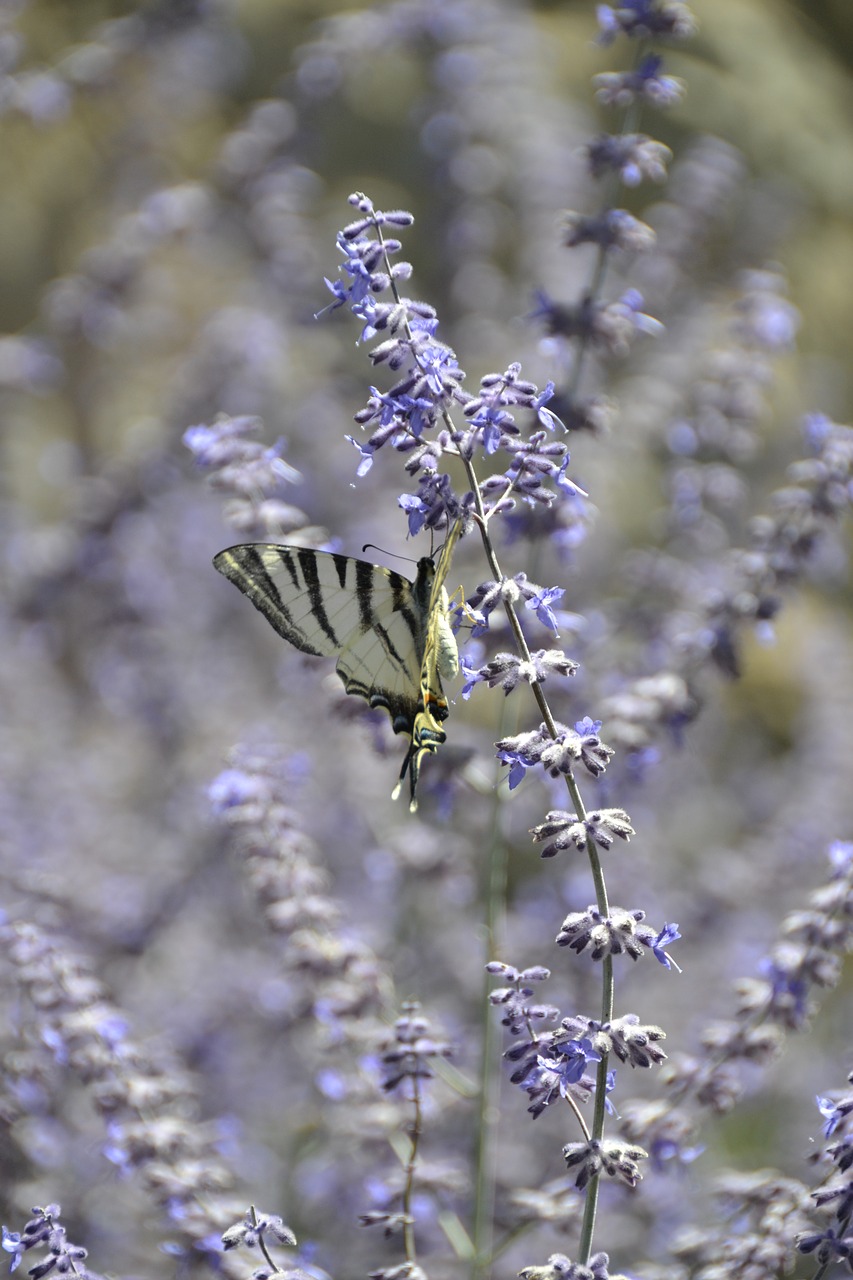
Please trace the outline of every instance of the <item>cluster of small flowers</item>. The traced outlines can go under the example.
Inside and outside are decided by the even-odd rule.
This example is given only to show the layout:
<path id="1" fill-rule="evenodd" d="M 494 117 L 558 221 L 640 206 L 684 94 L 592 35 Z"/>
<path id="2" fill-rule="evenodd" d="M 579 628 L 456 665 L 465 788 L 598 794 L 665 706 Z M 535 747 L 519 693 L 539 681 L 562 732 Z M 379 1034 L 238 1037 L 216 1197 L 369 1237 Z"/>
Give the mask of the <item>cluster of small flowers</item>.
<path id="1" fill-rule="evenodd" d="M 674 670 L 665 670 L 630 681 L 616 692 L 605 694 L 600 701 L 601 714 L 607 719 L 609 736 L 617 746 L 630 753 L 631 762 L 636 766 L 655 753 L 652 745 L 662 733 L 679 744 L 685 729 L 695 718 L 699 710 L 699 703 L 686 674 Z"/>
<path id="2" fill-rule="evenodd" d="M 853 1232 L 850 1227 L 853 1216 L 853 1093 L 849 1090 L 838 1097 L 818 1097 L 817 1103 L 824 1120 L 825 1149 L 813 1158 L 816 1163 L 829 1166 L 829 1176 L 822 1179 L 820 1187 L 811 1193 L 811 1199 L 818 1214 L 831 1216 L 832 1225 L 820 1231 L 805 1231 L 797 1237 L 797 1247 L 802 1254 L 813 1254 L 823 1268 L 839 1262 L 853 1272 Z M 853 1085 L 853 1072 L 848 1077 L 848 1084 Z"/>
<path id="3" fill-rule="evenodd" d="M 812 1011 L 809 991 L 836 986 L 841 977 L 841 958 L 850 950 L 853 913 L 853 844 L 837 842 L 829 849 L 830 873 L 829 881 L 811 894 L 806 906 L 783 919 L 779 940 L 761 966 L 761 977 L 740 980 L 736 985 L 738 1008 L 733 1020 L 712 1024 L 703 1036 L 704 1056 L 676 1055 L 663 1072 L 668 1088 L 668 1102 L 626 1102 L 621 1109 L 623 1134 L 630 1140 L 643 1142 L 655 1161 L 694 1159 L 695 1149 L 689 1145 L 695 1138 L 698 1107 L 720 1115 L 732 1109 L 744 1090 L 737 1064 L 766 1068 L 780 1053 L 786 1033 L 803 1030 Z"/>
<path id="4" fill-rule="evenodd" d="M 521 684 L 541 685 L 553 674 L 568 677 L 577 671 L 578 665 L 561 650 L 552 650 L 533 651 L 528 658 L 500 652 L 481 668 L 473 667 L 465 654 L 461 659 L 461 667 L 466 678 L 462 691 L 462 697 L 467 700 L 476 684 L 485 683 L 490 689 L 499 686 L 506 696 Z M 541 603 L 544 595 L 539 588 L 526 602 L 542 621 Z M 481 584 L 474 595 L 478 595 L 485 588 L 490 589 L 498 584 Z M 482 624 L 476 620 L 471 636 L 479 634 Z M 516 585 L 516 580 L 510 578 L 504 585 Z M 469 612 L 475 613 L 473 607 L 469 604 Z"/>
<path id="5" fill-rule="evenodd" d="M 600 1064 L 611 1054 L 634 1069 L 661 1065 L 666 1057 L 657 1045 L 665 1036 L 661 1028 L 652 1024 L 641 1024 L 637 1015 L 629 1014 L 604 1022 L 579 1016 L 563 1017 L 557 1030 L 536 1033 L 533 1024 L 538 1021 L 556 1021 L 560 1015 L 556 1006 L 531 1002 L 533 990 L 528 983 L 544 981 L 551 975 L 542 965 L 520 970 L 506 962 L 491 961 L 486 970 L 507 984 L 490 992 L 489 1003 L 502 1011 L 502 1023 L 516 1039 L 504 1055 L 513 1066 L 510 1079 L 529 1096 L 528 1112 L 535 1118 L 560 1099 L 569 1099 L 575 1104 L 587 1102 L 597 1089 L 597 1080 L 586 1073 L 587 1064 Z M 633 1186 L 640 1176 L 635 1163 L 647 1154 L 633 1142 L 612 1141 L 605 1144 L 586 1133 L 584 1142 L 568 1144 L 564 1151 L 567 1167 L 576 1171 L 575 1185 L 582 1191 L 591 1177 L 601 1172 L 621 1178 Z M 605 1086 L 607 1094 L 615 1087 L 616 1071 L 606 1071 Z M 608 954 L 630 953 L 628 947 L 615 945 Z M 605 1096 L 605 1108 L 613 1115 L 613 1108 Z"/>
<path id="6" fill-rule="evenodd" d="M 567 946 L 579 955 L 589 947 L 590 959 L 600 962 L 605 956 L 626 954 L 636 962 L 647 948 L 665 968 L 679 968 L 664 949 L 681 937 L 676 924 L 666 924 L 659 930 L 643 923 L 646 913 L 640 909 L 629 910 L 611 905 L 606 916 L 591 904 L 585 911 L 572 912 L 565 918 L 556 939 L 558 945 Z"/>
<path id="7" fill-rule="evenodd" d="M 587 350 L 609 357 L 625 356 L 638 333 L 657 337 L 663 328 L 659 321 L 644 312 L 644 295 L 632 287 L 614 301 L 606 302 L 599 295 L 611 258 L 646 253 L 656 245 L 656 234 L 652 226 L 610 202 L 618 187 L 635 188 L 643 181 L 664 182 L 671 157 L 670 148 L 635 129 L 640 106 L 669 107 L 679 103 L 685 87 L 678 78 L 664 73 L 661 54 L 648 52 L 649 40 L 683 40 L 692 36 L 696 23 L 686 5 L 665 0 L 639 0 L 619 7 L 598 5 L 599 43 L 609 46 L 620 34 L 639 43 L 634 65 L 627 71 L 602 73 L 593 78 L 600 102 L 624 110 L 626 125 L 620 133 L 599 135 L 586 148 L 587 167 L 593 179 L 604 184 L 604 197 L 598 214 L 588 216 L 571 210 L 566 216 L 565 245 L 572 249 L 588 243 L 597 249 L 591 287 L 572 305 L 560 303 L 539 290 L 534 316 L 565 351 L 568 363 L 573 343 L 572 374 L 554 401 L 563 421 L 571 429 L 600 429 L 611 413 L 597 396 L 585 400 L 577 393 L 580 374 Z"/>
<path id="8" fill-rule="evenodd" d="M 788 469 L 789 485 L 776 491 L 772 498 L 773 514 L 755 519 L 752 527 L 753 545 L 739 556 L 736 562 L 755 594 L 761 585 L 762 594 L 754 607 L 758 618 L 767 613 L 770 606 L 766 596 L 770 590 L 784 587 L 801 578 L 822 541 L 848 510 L 853 496 L 853 428 L 832 422 L 826 415 L 815 413 L 805 419 L 804 432 L 811 455 L 793 464 Z"/>
<path id="9" fill-rule="evenodd" d="M 552 841 L 542 851 L 542 858 L 554 857 L 558 852 L 573 847 L 581 852 L 585 852 L 591 839 L 598 847 L 606 850 L 612 847 L 615 837 L 628 841 L 635 833 L 626 810 L 610 808 L 588 812 L 581 819 L 577 814 L 561 810 L 549 811 L 544 822 L 531 830 L 535 843 L 548 839 Z"/>
<path id="10" fill-rule="evenodd" d="M 329 540 L 324 530 L 308 527 L 308 518 L 299 508 L 286 502 L 282 496 L 287 486 L 301 483 L 301 474 L 282 458 L 283 441 L 268 447 L 252 438 L 261 432 L 263 424 L 253 416 L 232 417 L 222 414 L 210 424 L 198 424 L 185 429 L 183 442 L 193 455 L 198 467 L 207 473 L 211 487 L 231 496 L 224 508 L 225 519 L 241 537 L 264 538 L 287 536 L 289 542 L 296 545 L 315 545 Z"/>
<path id="11" fill-rule="evenodd" d="M 450 1046 L 432 1036 L 428 1021 L 416 1005 L 405 1003 L 389 1037 L 385 1018 L 394 1001 L 393 982 L 375 954 L 346 930 L 346 911 L 330 896 L 318 849 L 299 827 L 290 803 L 295 783 L 294 766 L 271 749 L 237 748 L 227 769 L 210 785 L 209 794 L 215 812 L 234 834 L 235 847 L 244 864 L 248 884 L 269 930 L 286 939 L 285 968 L 292 985 L 293 1007 L 287 1014 L 290 1026 L 299 1018 L 311 1018 L 321 1035 L 322 1064 L 314 1076 L 318 1089 L 330 1102 L 337 1102 L 333 1124 L 334 1139 L 354 1139 L 359 1151 L 362 1178 L 369 1144 L 377 1144 L 377 1162 L 384 1161 L 389 1130 L 414 1132 L 418 1129 L 423 1084 L 432 1078 L 431 1060 L 450 1056 Z M 450 1192 L 452 1179 L 447 1171 L 426 1168 L 415 1156 L 404 1176 L 395 1160 L 390 1173 L 372 1175 L 372 1195 L 381 1205 L 358 1215 L 362 1225 L 381 1225 L 388 1236 L 404 1230 L 408 1250 L 413 1249 L 410 1214 L 404 1208 L 415 1180 L 420 1190 L 436 1195 Z M 337 1061 L 351 1064 L 333 1069 L 328 1065 L 328 1047 L 333 1046 Z M 376 1073 L 369 1064 L 378 1064 L 383 1101 L 378 1104 Z"/>
<path id="12" fill-rule="evenodd" d="M 550 976 L 550 971 L 543 966 L 536 965 L 520 970 L 509 964 L 499 961 L 490 961 L 486 967 L 487 972 L 500 978 L 509 985 L 493 989 L 488 996 L 490 1004 L 501 1009 L 503 1015 L 501 1021 L 512 1035 L 518 1035 L 526 1030 L 533 1037 L 532 1022 L 536 1020 L 556 1021 L 560 1012 L 556 1006 L 531 1002 L 533 990 L 528 983 L 546 981 Z"/>
<path id="13" fill-rule="evenodd" d="M 513 364 L 505 371 L 484 376 L 477 397 L 462 391 L 464 375 L 453 350 L 436 337 L 438 319 L 432 306 L 400 296 L 397 283 L 409 278 L 412 268 L 407 262 L 391 263 L 402 247 L 399 239 L 384 236 L 383 229 L 411 226 L 412 215 L 404 211 L 377 211 L 367 197 L 357 192 L 349 200 L 363 215 L 341 231 L 337 242 L 344 255 L 341 278 L 327 283 L 335 298 L 329 309 L 347 305 L 362 325 L 362 342 L 387 334 L 369 353 L 373 365 L 385 365 L 400 377 L 386 393 L 374 387 L 366 407 L 354 416 L 361 427 L 371 429 L 365 444 L 349 437 L 360 454 L 359 475 L 368 472 L 379 449 L 388 445 L 405 456 L 407 473 L 419 476 L 416 494 L 404 494 L 399 501 L 408 516 L 409 532 L 444 528 L 476 507 L 481 520 L 513 510 L 519 498 L 548 507 L 555 503 L 561 491 L 576 496 L 579 489 L 567 478 L 568 448 L 552 435 L 561 424 L 546 407 L 554 391 L 550 384 L 542 391 L 520 376 L 520 366 Z M 511 457 L 507 470 L 476 483 L 477 494 L 454 495 L 449 475 L 437 471 L 444 453 L 463 459 L 470 479 L 474 477 L 469 465 L 479 452 L 488 457 L 502 450 Z M 514 410 L 527 410 L 543 429 L 523 440 Z M 450 415 L 454 406 L 462 410 L 466 425 L 457 427 Z M 381 295 L 390 293 L 390 300 L 380 302 Z"/>
<path id="14" fill-rule="evenodd" d="M 605 303 L 586 295 L 575 305 L 556 303 L 542 290 L 538 290 L 532 318 L 541 322 L 549 337 L 576 343 L 581 350 L 589 348 L 611 357 L 622 357 L 627 354 L 635 337 L 642 332 L 652 337 L 662 333 L 661 323 L 642 311 L 644 299 L 637 289 L 628 289 L 617 301 Z M 557 401 L 562 419 L 568 428 L 594 430 L 602 426 L 608 415 L 600 400 L 596 398 L 586 404 L 571 402 L 567 405 L 561 397 Z M 619 247 L 614 243 L 609 245 L 603 233 L 598 233 L 597 240 L 601 253 Z M 575 247 L 581 242 L 575 227 L 566 242 L 568 247 Z M 652 230 L 648 228 L 647 247 L 654 243 Z M 589 232 L 586 237 L 590 241 L 593 235 Z"/>
<path id="15" fill-rule="evenodd" d="M 727 335 L 709 351 L 696 379 L 690 383 L 690 408 L 668 424 L 665 443 L 676 462 L 670 476 L 673 526 L 681 533 L 692 533 L 701 547 L 705 504 L 725 511 L 744 495 L 745 485 L 739 468 L 754 456 L 758 446 L 757 427 L 766 409 L 766 391 L 772 380 L 772 359 L 792 349 L 798 326 L 798 312 L 784 295 L 785 281 L 776 271 L 743 271 L 737 281 L 738 295 L 727 319 Z"/>
<path id="16" fill-rule="evenodd" d="M 291 1230 L 284 1223 L 280 1216 L 257 1211 L 253 1206 L 239 1222 L 234 1224 L 222 1234 L 223 1247 L 226 1251 L 241 1247 L 251 1249 L 262 1246 L 268 1236 L 281 1245 L 295 1245 L 296 1241 Z"/>
<path id="17" fill-rule="evenodd" d="M 665 1274 L 675 1280 L 704 1275 L 735 1276 L 777 1276 L 789 1274 L 797 1258 L 793 1243 L 808 1224 L 808 1191 L 802 1184 L 771 1169 L 765 1169 L 752 1173 L 728 1172 L 717 1179 L 713 1197 L 719 1220 L 726 1226 L 707 1229 L 694 1228 L 680 1234 L 674 1242 L 672 1252 L 674 1261 L 669 1262 Z"/>
<path id="18" fill-rule="evenodd" d="M 287 941 L 285 958 L 288 970 L 299 983 L 298 1007 L 315 1018 L 336 1039 L 346 1035 L 361 1044 L 377 1041 L 381 1013 L 393 1000 L 392 982 L 374 952 L 341 929 L 346 912 L 328 893 L 328 877 L 323 869 L 318 849 L 302 830 L 287 799 L 293 792 L 294 772 L 274 749 L 239 747 L 233 750 L 229 766 L 211 782 L 208 793 L 215 815 L 233 832 L 235 847 L 244 864 L 248 886 L 269 929 Z"/>
<path id="19" fill-rule="evenodd" d="M 418 1003 L 408 1002 L 403 1005 L 402 1016 L 396 1020 L 393 1037 L 387 1040 L 380 1054 L 384 1077 L 382 1086 L 385 1091 L 394 1091 L 404 1086 L 413 1097 L 417 1095 L 421 1081 L 432 1079 L 433 1073 L 430 1065 L 431 1059 L 451 1057 L 452 1049 L 449 1044 L 436 1040 L 432 1034 L 429 1021 L 420 1011 Z"/>
<path id="20" fill-rule="evenodd" d="M 551 1006 L 531 1003 L 532 983 L 548 975 L 541 965 L 521 971 L 496 961 L 487 967 L 508 984 L 489 996 L 517 1040 L 504 1055 L 514 1064 L 511 1079 L 528 1094 L 530 1115 L 537 1117 L 560 1101 L 567 1101 L 577 1117 L 583 1137 L 562 1147 L 564 1160 L 578 1191 L 585 1192 L 584 1252 L 577 1262 L 555 1254 L 544 1268 L 526 1268 L 524 1277 L 607 1275 L 607 1255 L 588 1256 L 600 1179 L 606 1176 L 634 1188 L 647 1152 L 631 1136 L 604 1137 L 604 1118 L 614 1112 L 607 1096 L 616 1084 L 616 1072 L 607 1068 L 611 1057 L 636 1069 L 662 1066 L 664 1030 L 631 1014 L 613 1016 L 612 957 L 626 955 L 636 962 L 648 949 L 668 970 L 676 967 L 664 948 L 680 936 L 674 923 L 657 931 L 644 923 L 645 912 L 607 905 L 598 852 L 634 834 L 629 815 L 620 808 L 584 811 L 574 774 L 579 764 L 595 779 L 605 773 L 614 751 L 600 737 L 601 722 L 588 716 L 570 728 L 553 720 L 538 687 L 547 671 L 571 675 L 575 667 L 540 661 L 541 673 L 531 662 L 532 683 L 544 720 L 537 729 L 504 738 L 497 745 L 499 758 L 509 765 L 509 787 L 517 786 L 530 768 L 541 767 L 549 776 L 564 778 L 575 810 L 552 810 L 533 831 L 534 841 L 547 841 L 544 857 L 572 847 L 587 852 L 600 901 L 565 918 L 555 942 L 602 963 L 604 1017 L 595 1020 L 578 1014 L 562 1018 L 557 1029 L 537 1034 L 533 1021 L 560 1017 Z M 656 240 L 652 228 L 605 200 L 601 213 L 592 217 L 569 213 L 565 244 L 595 246 L 597 260 L 589 289 L 572 308 L 555 303 L 541 293 L 537 313 L 550 335 L 574 342 L 574 374 L 558 405 L 570 425 L 579 425 L 588 414 L 576 393 L 586 350 L 598 350 L 609 355 L 624 354 L 637 332 L 658 333 L 662 326 L 643 312 L 643 297 L 632 289 L 610 304 L 598 297 L 611 255 L 648 250 Z M 587 150 L 589 170 L 612 190 L 620 183 L 633 187 L 645 178 L 662 181 L 669 158 L 668 148 L 628 128 L 620 136 L 599 138 Z M 618 32 L 643 41 L 663 35 L 680 39 L 692 33 L 694 23 L 686 5 L 638 1 L 618 9 L 599 5 L 602 44 L 609 44 Z M 600 100 L 632 110 L 640 100 L 666 106 L 680 98 L 680 82 L 662 72 L 662 60 L 642 47 L 631 71 L 597 77 Z M 502 658 L 483 667 L 477 678 L 494 686 L 506 679 L 508 692 L 524 679 L 522 667 Z M 596 1096 L 595 1119 L 591 1129 L 584 1124 L 577 1105 Z M 490 593 L 481 588 L 471 603 L 481 610 Z M 594 1063 L 594 1076 L 585 1070 Z"/>
<path id="21" fill-rule="evenodd" d="M 826 540 L 850 506 L 853 489 L 853 428 L 833 422 L 823 414 L 812 414 L 803 424 L 811 455 L 788 468 L 789 483 L 771 495 L 772 513 L 754 517 L 750 525 L 750 546 L 730 551 L 714 571 L 716 581 L 709 587 L 704 574 L 678 572 L 672 560 L 655 557 L 634 559 L 635 578 L 639 587 L 683 586 L 683 609 L 675 612 L 672 632 L 663 638 L 671 667 L 606 696 L 600 705 L 614 743 L 640 753 L 656 738 L 661 728 L 677 738 L 699 708 L 692 687 L 697 671 L 709 663 L 731 677 L 740 674 L 742 635 L 750 625 L 768 634 L 782 603 L 782 593 L 804 580 Z"/>
<path id="22" fill-rule="evenodd" d="M 55 933 L 51 935 L 33 925 L 5 924 L 1 939 L 34 1011 L 33 1044 L 49 1051 L 58 1067 L 70 1067 L 86 1086 L 108 1129 L 105 1157 L 124 1174 L 137 1174 L 145 1191 L 195 1241 L 198 1248 L 217 1249 L 212 1239 L 224 1214 L 233 1215 L 232 1174 L 217 1150 L 218 1136 L 211 1127 L 194 1120 L 196 1106 L 193 1088 L 184 1070 L 172 1063 L 157 1060 L 127 1035 L 127 1022 L 83 959 L 67 950 Z M 45 1229 L 50 1229 L 50 1213 L 45 1209 Z"/>
<path id="23" fill-rule="evenodd" d="M 738 675 L 740 634 L 748 624 L 768 627 L 781 605 L 779 593 L 804 578 L 821 544 L 851 504 L 851 480 L 853 476 L 853 429 L 830 421 L 824 414 L 814 414 L 803 425 L 812 456 L 792 464 L 787 471 L 791 483 L 772 494 L 772 514 L 754 518 L 751 524 L 751 545 L 731 553 L 727 563 L 727 585 L 705 592 L 704 608 L 705 620 L 694 636 L 681 636 L 681 648 L 694 660 L 704 654 L 727 674 Z"/>
<path id="24" fill-rule="evenodd" d="M 499 760 L 510 765 L 508 780 L 510 790 L 519 785 L 528 770 L 540 766 L 552 777 L 572 776 L 575 765 L 579 763 L 594 777 L 599 777 L 605 770 L 614 751 L 599 736 L 601 722 L 586 717 L 572 728 L 558 723 L 551 725 L 544 722 L 536 729 L 501 739 L 496 745 Z"/>
<path id="25" fill-rule="evenodd" d="M 47 1256 L 29 1268 L 27 1274 L 34 1280 L 42 1280 L 54 1271 L 61 1275 L 71 1274 L 79 1280 L 102 1280 L 99 1276 L 84 1264 L 89 1252 L 84 1247 L 72 1244 L 67 1239 L 66 1229 L 60 1221 L 61 1209 L 57 1203 L 41 1207 L 34 1207 L 31 1211 L 33 1215 L 20 1233 L 11 1231 L 4 1225 L 2 1229 L 2 1249 L 11 1255 L 9 1271 L 16 1271 L 25 1253 L 34 1248 L 43 1248 L 47 1250 Z"/>
<path id="26" fill-rule="evenodd" d="M 672 39 L 688 39 L 696 32 L 696 20 L 687 5 L 677 0 L 666 0 L 662 3 L 655 0 L 629 0 L 626 4 L 615 7 L 608 4 L 598 5 L 597 12 L 600 30 L 599 43 L 606 47 L 621 34 L 640 40 L 665 38 Z M 659 94 L 656 90 L 651 96 L 654 100 Z"/>
<path id="27" fill-rule="evenodd" d="M 596 1085 L 594 1077 L 585 1073 L 587 1065 L 600 1063 L 601 1056 L 588 1036 L 568 1036 L 569 1026 L 564 1026 L 557 1030 L 543 1033 L 517 1042 L 505 1055 L 509 1062 L 520 1064 L 513 1069 L 510 1077 L 511 1083 L 518 1085 L 529 1098 L 528 1112 L 536 1119 L 547 1107 L 559 1099 L 571 1098 L 576 1102 L 585 1102 L 594 1094 Z M 614 1081 L 609 1078 L 608 1085 L 612 1088 Z"/>
<path id="28" fill-rule="evenodd" d="M 609 1280 L 609 1255 L 604 1252 L 598 1252 L 591 1256 L 587 1265 L 572 1261 L 565 1254 L 554 1254 L 550 1256 L 546 1265 L 525 1267 L 518 1273 L 522 1280 Z"/>
<path id="29" fill-rule="evenodd" d="M 82 255 L 78 270 L 53 282 L 46 296 L 45 308 L 48 325 L 58 339 L 82 341 L 103 349 L 110 349 L 144 331 L 144 309 L 135 315 L 134 308 L 140 283 L 153 255 L 171 241 L 191 238 L 202 230 L 210 214 L 210 194 L 200 183 L 186 183 L 154 191 L 131 213 L 118 220 L 111 238 Z"/>
<path id="30" fill-rule="evenodd" d="M 521 571 L 512 577 L 496 581 L 489 580 L 478 585 L 467 601 L 466 613 L 473 621 L 472 638 L 477 638 L 489 629 L 491 615 L 498 605 L 511 606 L 514 610 L 521 603 L 534 614 L 542 625 L 556 633 L 558 628 L 557 618 L 552 607 L 564 595 L 564 589 L 557 587 L 545 589 L 529 581 L 525 572 Z M 547 671 L 565 675 L 572 675 L 577 666 L 560 651 L 540 651 L 536 656 L 536 668 L 540 673 L 538 680 L 544 679 Z M 507 664 L 502 661 L 498 670 L 508 670 Z M 489 679 L 484 670 L 481 679 Z"/>
<path id="31" fill-rule="evenodd" d="M 379 1051 L 384 1092 L 402 1097 L 408 1105 L 409 1115 L 406 1130 L 410 1144 L 406 1160 L 401 1164 L 395 1161 L 393 1170 L 383 1181 L 380 1207 L 358 1215 L 361 1226 L 381 1226 L 386 1238 L 401 1233 L 406 1256 L 405 1262 L 392 1264 L 370 1273 L 376 1280 L 398 1280 L 407 1275 L 425 1276 L 416 1261 L 414 1231 L 413 1197 L 416 1192 L 442 1197 L 460 1189 L 457 1178 L 449 1166 L 427 1165 L 419 1153 L 422 1123 L 424 1084 L 433 1078 L 433 1061 L 452 1057 L 452 1046 L 436 1038 L 428 1020 L 421 1012 L 417 1002 L 409 1001 L 404 1003 L 391 1035 L 387 1036 Z"/>
<path id="32" fill-rule="evenodd" d="M 280 1266 L 275 1263 L 269 1251 L 269 1244 L 292 1247 L 297 1244 L 296 1238 L 279 1215 L 262 1212 L 252 1206 L 241 1219 L 221 1234 L 222 1245 L 225 1253 L 235 1249 L 260 1250 L 266 1262 L 251 1273 L 251 1280 L 305 1280 L 309 1280 L 309 1274 L 298 1267 Z"/>

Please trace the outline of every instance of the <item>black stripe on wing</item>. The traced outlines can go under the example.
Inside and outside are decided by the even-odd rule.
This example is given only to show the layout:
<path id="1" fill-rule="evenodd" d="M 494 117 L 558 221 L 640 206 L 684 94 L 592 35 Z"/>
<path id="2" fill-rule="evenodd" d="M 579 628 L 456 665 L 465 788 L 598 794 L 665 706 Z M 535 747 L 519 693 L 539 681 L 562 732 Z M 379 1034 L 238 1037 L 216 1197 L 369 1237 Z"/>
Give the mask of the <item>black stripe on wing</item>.
<path id="1" fill-rule="evenodd" d="M 236 547 L 230 547 L 214 557 L 214 567 L 243 592 L 281 636 L 296 648 L 321 658 L 331 658 L 339 652 L 356 618 L 346 618 L 350 594 L 347 590 L 347 577 L 352 561 L 346 557 L 297 547 L 280 547 L 267 543 L 246 543 Z M 336 614 L 343 608 L 346 630 L 336 625 Z"/>
<path id="2" fill-rule="evenodd" d="M 368 608 L 365 600 L 361 599 L 360 626 L 364 628 L 360 635 L 350 635 L 340 654 L 337 670 L 348 693 L 363 697 L 372 707 L 387 709 L 395 733 L 411 733 L 418 708 L 426 620 L 420 603 L 425 594 L 423 579 L 432 575 L 432 564 L 429 560 L 419 563 L 417 582 L 413 584 L 393 571 L 384 571 L 384 585 L 389 593 L 378 608 Z"/>
<path id="3" fill-rule="evenodd" d="M 396 669 L 391 690 L 396 690 L 401 680 L 416 685 L 423 647 L 423 621 L 413 583 L 396 572 L 339 554 L 267 544 L 242 544 L 220 552 L 214 559 L 214 567 L 241 590 L 281 636 L 304 653 L 330 657 L 354 651 L 354 670 L 351 690 L 370 701 L 374 673 L 362 660 L 376 642 L 380 647 L 379 667 L 384 664 L 383 654 Z M 392 719 L 397 715 L 397 701 L 392 698 L 375 704 L 393 706 Z M 413 646 L 417 653 L 416 670 L 412 670 L 411 659 Z M 376 691 L 384 695 L 384 687 Z"/>
<path id="4" fill-rule="evenodd" d="M 305 591 L 307 591 L 311 615 L 335 650 L 340 649 L 346 637 L 336 633 L 327 613 L 324 587 L 321 581 L 319 569 L 321 563 L 317 552 L 307 549 L 300 549 L 296 553 Z M 352 562 L 347 557 L 337 554 L 330 554 L 328 561 L 324 556 L 324 562 L 333 564 L 341 590 L 346 588 L 348 568 Z M 292 560 L 294 553 L 287 553 Z"/>

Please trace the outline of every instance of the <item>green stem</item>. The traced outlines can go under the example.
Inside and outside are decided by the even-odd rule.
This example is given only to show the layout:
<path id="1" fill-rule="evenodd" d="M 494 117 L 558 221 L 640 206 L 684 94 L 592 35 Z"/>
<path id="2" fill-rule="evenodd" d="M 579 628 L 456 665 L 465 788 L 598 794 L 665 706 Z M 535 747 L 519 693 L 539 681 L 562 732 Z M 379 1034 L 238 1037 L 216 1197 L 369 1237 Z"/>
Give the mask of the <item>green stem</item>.
<path id="1" fill-rule="evenodd" d="M 262 1233 L 259 1233 L 258 1241 L 261 1252 L 270 1267 L 272 1272 L 277 1272 L 281 1269 L 275 1263 L 270 1254 L 265 1240 Z M 256 1207 L 253 1203 L 250 1207 L 253 1225 L 257 1228 L 258 1223 Z"/>
<path id="2" fill-rule="evenodd" d="M 416 1267 L 416 1248 L 412 1210 L 412 1202 L 414 1190 L 414 1180 L 422 1120 L 419 1082 L 417 1071 L 412 1074 L 413 1104 L 413 1119 L 409 1137 L 411 1145 L 405 1169 L 405 1180 L 402 1204 L 403 1222 L 403 1240 L 406 1260 L 410 1267 Z"/>
<path id="3" fill-rule="evenodd" d="M 484 980 L 481 1004 L 481 1043 L 480 1082 L 475 1162 L 476 1176 L 472 1234 L 474 1249 L 472 1280 L 484 1280 L 493 1260 L 493 1240 L 497 1122 L 499 1117 L 500 1055 L 498 1028 L 488 997 L 491 981 L 484 964 Z M 484 928 L 484 961 L 499 958 L 503 947 L 508 855 L 501 822 L 503 807 L 497 789 L 496 779 L 489 845 L 490 852 L 484 896 L 485 915 Z M 506 717 L 511 713 L 505 698 L 501 713 L 501 735 Z"/>

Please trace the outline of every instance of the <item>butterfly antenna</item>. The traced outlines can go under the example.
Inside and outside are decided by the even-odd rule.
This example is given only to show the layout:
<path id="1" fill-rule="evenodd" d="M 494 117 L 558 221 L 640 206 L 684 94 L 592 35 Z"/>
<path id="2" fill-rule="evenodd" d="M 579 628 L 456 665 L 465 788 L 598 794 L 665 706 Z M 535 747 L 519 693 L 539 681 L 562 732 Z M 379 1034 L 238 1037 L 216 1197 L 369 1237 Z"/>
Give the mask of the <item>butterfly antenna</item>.
<path id="1" fill-rule="evenodd" d="M 410 563 L 414 563 L 410 557 L 404 556 L 400 553 L 396 553 L 390 552 L 376 544 L 367 543 L 362 546 L 362 553 L 372 549 L 377 551 L 384 557 L 400 558 Z"/>

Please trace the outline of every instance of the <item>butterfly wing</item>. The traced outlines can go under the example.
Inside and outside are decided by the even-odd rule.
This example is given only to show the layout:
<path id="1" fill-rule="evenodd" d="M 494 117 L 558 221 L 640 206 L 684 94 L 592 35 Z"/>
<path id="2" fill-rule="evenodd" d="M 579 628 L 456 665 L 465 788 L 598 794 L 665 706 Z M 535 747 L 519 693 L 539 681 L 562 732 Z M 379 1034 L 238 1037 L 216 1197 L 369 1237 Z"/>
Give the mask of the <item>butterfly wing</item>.
<path id="1" fill-rule="evenodd" d="M 342 646 L 336 669 L 348 693 L 362 697 L 372 706 L 387 709 L 395 732 L 411 734 L 418 709 L 419 680 L 425 637 L 425 616 L 420 603 L 420 565 L 418 581 L 414 584 L 390 570 L 356 561 L 355 565 L 372 571 L 370 602 L 365 601 L 359 621 Z M 362 592 L 367 591 L 368 581 L 365 573 Z"/>
<path id="2" fill-rule="evenodd" d="M 337 554 L 269 544 L 243 544 L 221 551 L 214 559 L 214 567 L 236 585 L 284 638 L 305 654 L 338 658 L 336 669 L 347 691 L 389 712 L 395 733 L 407 733 L 412 739 L 393 795 L 397 796 L 407 772 L 410 780 L 410 809 L 416 809 L 416 791 L 422 757 L 447 740 L 439 724 L 449 715 L 441 681 L 458 671 L 458 654 L 447 616 L 448 604 L 445 583 L 455 543 L 462 529 L 459 521 L 451 529 L 436 565 L 428 558 L 420 560 L 415 583 L 386 568 Z"/>
<path id="3" fill-rule="evenodd" d="M 242 544 L 218 553 L 213 565 L 250 599 L 281 636 L 306 654 L 338 658 L 337 669 L 347 692 L 364 698 L 371 706 L 387 708 L 396 732 L 411 733 L 418 706 L 419 679 L 424 642 L 424 615 L 416 597 L 416 584 L 391 570 L 349 557 L 307 549 L 266 544 Z"/>

